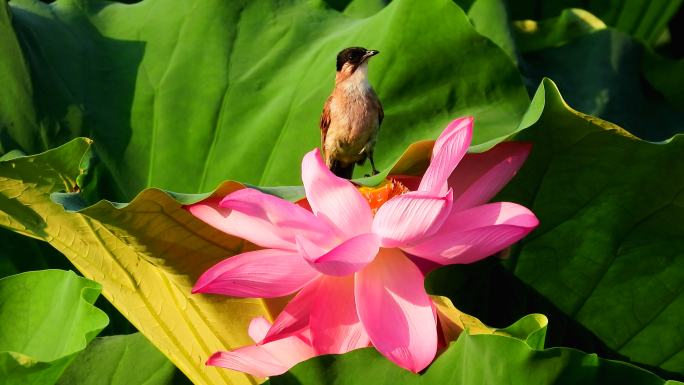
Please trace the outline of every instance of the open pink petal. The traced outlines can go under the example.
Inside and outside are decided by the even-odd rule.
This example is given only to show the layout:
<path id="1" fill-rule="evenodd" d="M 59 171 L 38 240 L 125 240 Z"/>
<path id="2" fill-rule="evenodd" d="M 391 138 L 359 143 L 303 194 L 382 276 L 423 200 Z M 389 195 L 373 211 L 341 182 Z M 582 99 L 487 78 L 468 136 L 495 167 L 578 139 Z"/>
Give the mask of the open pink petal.
<path id="1" fill-rule="evenodd" d="M 276 318 L 273 324 L 263 339 L 263 342 L 269 342 L 299 333 L 303 330 L 308 327 L 311 312 L 315 299 L 321 277 L 306 285 L 286 306 Z"/>
<path id="2" fill-rule="evenodd" d="M 309 330 L 307 329 L 299 333 L 279 340 L 275 340 L 271 342 L 261 344 L 264 348 L 282 363 L 289 368 L 304 360 L 312 357 L 315 355 L 315 351 L 309 342 Z"/>
<path id="3" fill-rule="evenodd" d="M 356 236 L 349 239 L 327 252 L 311 242 L 303 238 L 297 238 L 298 251 L 309 261 L 312 267 L 324 274 L 335 276 L 345 276 L 360 270 L 373 260 L 379 249 L 380 245 L 380 240 L 378 236 L 371 233 Z"/>
<path id="4" fill-rule="evenodd" d="M 252 217 L 243 213 L 225 208 L 219 206 L 221 198 L 211 198 L 195 204 L 185 207 L 191 214 L 213 227 L 226 233 L 249 241 L 263 247 L 270 248 L 294 249 L 294 244 L 284 239 L 282 232 L 271 223 L 262 219 Z"/>
<path id="5" fill-rule="evenodd" d="M 262 345 L 251 345 L 227 352 L 225 351 L 216 352 L 207 360 L 206 365 L 213 366 L 217 366 L 242 372 L 250 374 L 257 377 L 267 377 L 281 374 L 286 372 L 289 369 L 264 349 Z"/>
<path id="6" fill-rule="evenodd" d="M 220 262 L 202 274 L 193 288 L 193 293 L 209 293 L 240 297 L 253 297 L 270 298 L 288 295 L 298 290 L 317 277 L 319 273 L 314 269 L 296 252 L 272 249 L 265 249 L 236 255 Z"/>
<path id="7" fill-rule="evenodd" d="M 268 231 L 293 246 L 295 234 L 306 238 L 318 243 L 328 242 L 334 235 L 333 230 L 324 222 L 315 217 L 311 212 L 296 204 L 251 188 L 246 188 L 227 195 L 218 205 L 225 209 L 229 209 L 242 214 L 250 220 L 241 219 L 234 227 L 239 227 L 238 231 L 243 235 L 249 229 L 256 231 Z M 250 234 L 251 238 L 258 239 L 266 234 Z M 257 222 L 258 228 L 251 228 L 253 222 Z M 269 247 L 267 244 L 262 247 Z"/>
<path id="8" fill-rule="evenodd" d="M 370 340 L 357 315 L 354 297 L 354 276 L 340 278 L 336 277 L 322 277 L 315 303 L 312 309 L 310 321 L 312 344 L 317 354 L 341 354 L 358 348 L 367 347 Z"/>
<path id="9" fill-rule="evenodd" d="M 443 196 L 447 189 L 447 179 L 457 165 L 466 153 L 470 144 L 472 137 L 473 121 L 473 117 L 464 117 L 452 121 L 442 133 L 435 143 L 432 154 L 430 164 L 422 179 L 418 190 L 430 193 Z"/>
<path id="10" fill-rule="evenodd" d="M 266 318 L 262 317 L 256 317 L 251 320 L 248 330 L 248 334 L 252 340 L 256 343 L 258 343 L 262 341 L 271 327 L 271 323 Z"/>
<path id="11" fill-rule="evenodd" d="M 424 369 L 435 357 L 438 339 L 437 334 L 436 318 L 431 301 L 423 286 L 423 276 L 416 266 L 398 249 L 382 249 L 376 259 L 363 270 L 356 274 L 355 293 L 357 312 L 374 346 L 384 355 L 398 365 L 414 372 Z"/>
<path id="12" fill-rule="evenodd" d="M 381 206 L 375 216 L 373 223 L 373 232 L 380 237 L 382 247 L 396 247 L 412 245 L 435 232 L 439 228 L 450 213 L 452 200 L 452 194 L 450 190 L 444 197 L 436 197 L 421 191 L 417 191 L 394 197 Z"/>
<path id="13" fill-rule="evenodd" d="M 217 352 L 210 357 L 206 364 L 212 366 L 217 366 L 235 370 L 247 373 L 257 377 L 267 377 L 282 374 L 298 363 L 308 359 L 315 355 L 313 348 L 298 336 L 291 336 L 285 338 L 264 344 L 247 346 L 228 352 Z"/>
<path id="14" fill-rule="evenodd" d="M 404 249 L 409 253 L 442 264 L 462 264 L 471 263 L 500 251 L 524 237 L 538 225 L 538 220 L 532 212 L 526 208 L 515 203 L 499 202 L 480 206 L 454 213 L 450 216 L 437 233 L 414 246 Z"/>
<path id="15" fill-rule="evenodd" d="M 449 178 L 448 183 L 454 192 L 454 198 L 453 211 L 459 211 L 486 203 L 508 183 L 525 161 L 531 149 L 531 144 L 523 142 L 502 142 L 484 153 L 472 154 L 466 154 Z"/>
<path id="16" fill-rule="evenodd" d="M 326 219 L 331 225 L 336 226 L 341 237 L 346 238 L 370 232 L 372 217 L 371 209 L 367 201 L 355 187 L 348 180 L 335 176 L 326 166 L 321 158 L 320 151 L 316 149 L 305 155 L 302 164 L 302 178 L 308 202 L 316 216 Z"/>

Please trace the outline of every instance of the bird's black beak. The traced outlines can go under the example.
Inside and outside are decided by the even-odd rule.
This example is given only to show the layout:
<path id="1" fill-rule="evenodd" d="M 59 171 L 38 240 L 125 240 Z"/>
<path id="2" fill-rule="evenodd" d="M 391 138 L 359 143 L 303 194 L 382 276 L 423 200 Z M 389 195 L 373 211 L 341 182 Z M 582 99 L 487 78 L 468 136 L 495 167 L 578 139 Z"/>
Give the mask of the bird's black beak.
<path id="1" fill-rule="evenodd" d="M 379 54 L 379 51 L 375 50 L 367 50 L 365 54 L 364 54 L 362 58 L 362 62 L 367 60 L 371 57 L 376 55 Z"/>

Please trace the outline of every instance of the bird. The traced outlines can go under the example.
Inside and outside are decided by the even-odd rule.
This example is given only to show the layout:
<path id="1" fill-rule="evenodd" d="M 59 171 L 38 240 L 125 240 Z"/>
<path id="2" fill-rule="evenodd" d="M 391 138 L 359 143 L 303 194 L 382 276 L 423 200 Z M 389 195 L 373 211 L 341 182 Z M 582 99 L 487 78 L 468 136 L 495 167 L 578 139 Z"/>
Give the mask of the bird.
<path id="1" fill-rule="evenodd" d="M 350 47 L 339 52 L 336 59 L 336 72 L 334 89 L 326 101 L 320 119 L 321 147 L 327 167 L 336 175 L 351 180 L 355 164 L 363 165 L 366 159 L 370 160 L 373 175 L 378 174 L 373 157 L 374 148 L 379 128 L 384 118 L 383 108 L 379 99 L 368 79 L 368 63 L 370 58 L 378 54 L 378 50 L 370 50 L 360 47 Z"/>

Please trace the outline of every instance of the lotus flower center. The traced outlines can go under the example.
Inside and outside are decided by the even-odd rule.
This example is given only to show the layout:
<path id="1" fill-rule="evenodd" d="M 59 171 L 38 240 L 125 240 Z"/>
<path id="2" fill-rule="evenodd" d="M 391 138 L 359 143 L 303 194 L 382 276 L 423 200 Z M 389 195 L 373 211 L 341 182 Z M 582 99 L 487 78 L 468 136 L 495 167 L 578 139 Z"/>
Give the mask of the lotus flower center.
<path id="1" fill-rule="evenodd" d="M 392 198 L 406 193 L 410 191 L 407 187 L 395 179 L 391 178 L 374 187 L 359 187 L 360 193 L 365 197 L 369 204 L 374 215 L 381 206 Z"/>

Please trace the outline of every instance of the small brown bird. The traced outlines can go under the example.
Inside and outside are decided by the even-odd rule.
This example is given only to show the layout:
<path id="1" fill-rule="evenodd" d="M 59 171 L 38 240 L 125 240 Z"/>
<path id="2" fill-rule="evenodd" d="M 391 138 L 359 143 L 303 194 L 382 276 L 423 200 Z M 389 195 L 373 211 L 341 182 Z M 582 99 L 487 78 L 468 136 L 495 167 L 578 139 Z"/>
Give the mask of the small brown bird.
<path id="1" fill-rule="evenodd" d="M 342 50 L 337 56 L 337 69 L 334 89 L 326 102 L 320 119 L 321 143 L 326 164 L 334 174 L 347 179 L 351 178 L 355 164 L 363 165 L 367 157 L 370 161 L 373 174 L 378 174 L 373 159 L 373 151 L 379 127 L 384 117 L 382 106 L 375 92 L 368 81 L 368 62 L 371 57 L 377 55 L 379 51 L 366 49 L 359 47 L 353 47 Z"/>

